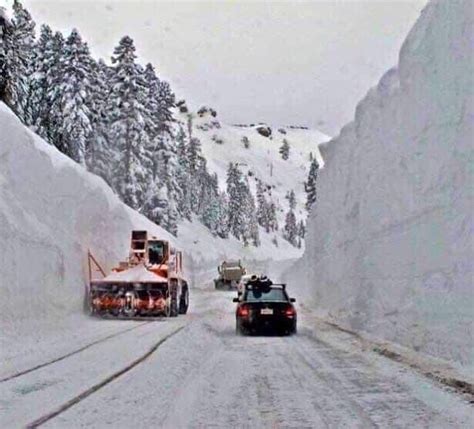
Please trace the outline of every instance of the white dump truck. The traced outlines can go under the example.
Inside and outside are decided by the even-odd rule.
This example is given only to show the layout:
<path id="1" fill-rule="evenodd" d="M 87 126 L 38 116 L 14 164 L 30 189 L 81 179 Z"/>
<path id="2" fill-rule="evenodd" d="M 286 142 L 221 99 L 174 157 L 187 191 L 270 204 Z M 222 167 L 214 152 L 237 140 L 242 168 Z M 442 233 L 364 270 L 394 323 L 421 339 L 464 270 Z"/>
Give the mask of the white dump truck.
<path id="1" fill-rule="evenodd" d="M 237 289 L 237 287 L 243 275 L 245 275 L 246 271 L 242 264 L 240 260 L 236 261 L 224 261 L 217 267 L 219 276 L 214 280 L 215 288 L 219 290 L 233 290 Z"/>

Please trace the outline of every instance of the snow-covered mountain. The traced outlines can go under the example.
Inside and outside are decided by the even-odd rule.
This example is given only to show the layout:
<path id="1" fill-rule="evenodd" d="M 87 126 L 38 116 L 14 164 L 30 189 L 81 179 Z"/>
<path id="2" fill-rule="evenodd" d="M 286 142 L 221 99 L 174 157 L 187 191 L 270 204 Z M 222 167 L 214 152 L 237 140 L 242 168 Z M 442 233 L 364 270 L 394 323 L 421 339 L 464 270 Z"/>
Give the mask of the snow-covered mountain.
<path id="1" fill-rule="evenodd" d="M 265 234 L 264 228 L 260 228 L 260 235 L 264 241 L 277 237 L 278 247 L 285 241 L 283 237 L 284 231 L 285 216 L 289 209 L 288 193 L 294 191 L 296 198 L 295 214 L 298 221 L 306 221 L 307 212 L 305 208 L 306 198 L 304 183 L 308 178 L 311 157 L 315 157 L 321 167 L 325 164 L 319 150 L 319 144 L 329 141 L 330 137 L 318 131 L 296 126 L 273 127 L 265 124 L 229 125 L 221 123 L 215 109 L 203 107 L 197 112 L 177 113 L 177 120 L 184 126 L 191 115 L 193 125 L 192 130 L 193 136 L 200 140 L 209 171 L 218 175 L 220 188 L 225 191 L 227 172 L 229 163 L 237 163 L 249 182 L 253 195 L 257 195 L 257 180 L 264 184 L 265 194 L 276 204 L 279 229 L 276 233 Z M 285 140 L 289 146 L 288 160 L 283 159 L 280 150 Z M 300 256 L 302 251 L 285 249 L 284 252 L 290 257 Z"/>
<path id="2" fill-rule="evenodd" d="M 310 222 L 305 254 L 292 272 L 302 272 L 300 283 L 305 294 L 322 312 L 348 327 L 408 346 L 417 350 L 467 365 L 474 365 L 474 346 L 472 317 L 474 305 L 473 280 L 473 182 L 472 164 L 474 125 L 473 95 L 474 81 L 472 1 L 433 1 L 426 7 L 401 48 L 398 66 L 388 71 L 357 107 L 354 121 L 342 129 L 339 136 L 321 148 L 326 165 L 319 178 L 318 203 Z"/>

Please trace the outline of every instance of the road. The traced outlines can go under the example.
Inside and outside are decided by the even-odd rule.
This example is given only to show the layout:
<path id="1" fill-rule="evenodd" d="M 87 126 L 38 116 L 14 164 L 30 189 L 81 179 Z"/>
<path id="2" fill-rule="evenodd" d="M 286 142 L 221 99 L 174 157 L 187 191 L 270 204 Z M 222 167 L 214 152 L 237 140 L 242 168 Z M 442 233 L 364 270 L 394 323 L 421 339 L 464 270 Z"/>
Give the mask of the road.
<path id="1" fill-rule="evenodd" d="M 291 337 L 236 337 L 234 327 L 232 293 L 196 290 L 193 297 L 194 305 L 188 315 L 177 319 L 155 320 L 145 323 L 141 321 L 124 321 L 121 330 L 77 347 L 77 340 L 70 344 L 69 352 L 44 361 L 39 356 L 35 365 L 16 373 L 2 374 L 0 385 L 0 427 L 91 428 L 111 427 L 118 428 L 144 427 L 183 428 L 367 428 L 466 428 L 474 426 L 473 408 L 464 398 L 405 367 L 369 350 L 361 350 L 350 335 L 329 326 L 315 322 L 310 313 L 301 310 L 299 314 L 299 334 Z M 101 328 L 102 320 L 97 320 L 97 333 Z"/>

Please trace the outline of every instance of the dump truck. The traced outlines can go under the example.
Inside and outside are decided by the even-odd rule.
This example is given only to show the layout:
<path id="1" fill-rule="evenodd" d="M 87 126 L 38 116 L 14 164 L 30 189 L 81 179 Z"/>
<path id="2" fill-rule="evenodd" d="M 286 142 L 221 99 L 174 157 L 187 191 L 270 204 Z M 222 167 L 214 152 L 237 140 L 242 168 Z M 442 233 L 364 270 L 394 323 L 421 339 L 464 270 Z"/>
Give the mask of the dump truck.
<path id="1" fill-rule="evenodd" d="M 126 317 L 124 318 L 154 316 L 175 317 L 179 314 L 186 314 L 189 304 L 189 287 L 183 272 L 183 253 L 174 248 L 169 241 L 157 238 L 142 230 L 134 230 L 131 234 L 130 248 L 128 258 L 120 263 L 107 275 L 90 251 L 88 255 L 89 265 L 89 280 L 88 301 L 91 314 L 101 316 Z"/>
<path id="2" fill-rule="evenodd" d="M 228 290 L 237 289 L 237 286 L 240 281 L 242 276 L 246 274 L 246 270 L 242 265 L 240 260 L 238 261 L 223 261 L 217 268 L 219 276 L 214 280 L 215 288 L 219 290 Z"/>

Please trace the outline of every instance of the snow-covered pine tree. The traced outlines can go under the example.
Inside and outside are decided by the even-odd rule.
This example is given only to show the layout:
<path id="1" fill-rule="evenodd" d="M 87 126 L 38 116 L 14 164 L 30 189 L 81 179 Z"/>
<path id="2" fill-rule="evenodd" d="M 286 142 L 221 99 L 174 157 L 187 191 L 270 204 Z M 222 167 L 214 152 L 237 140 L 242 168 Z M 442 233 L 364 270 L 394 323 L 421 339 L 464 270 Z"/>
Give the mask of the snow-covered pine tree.
<path id="1" fill-rule="evenodd" d="M 286 198 L 289 204 L 289 209 L 285 217 L 284 234 L 285 239 L 289 242 L 294 246 L 298 245 L 299 232 L 295 214 L 294 210 L 296 207 L 296 198 L 294 190 L 287 193 Z"/>
<path id="2" fill-rule="evenodd" d="M 220 198 L 218 184 L 218 179 L 216 174 L 212 175 L 206 172 L 201 183 L 201 196 L 200 200 L 201 204 L 200 211 L 200 218 L 202 222 L 213 234 L 217 234 L 218 225 L 220 210 Z"/>
<path id="3" fill-rule="evenodd" d="M 170 200 L 168 206 L 167 221 L 165 225 L 165 229 L 173 235 L 177 237 L 178 235 L 178 223 L 179 217 L 176 206 L 173 200 Z"/>
<path id="4" fill-rule="evenodd" d="M 227 184 L 228 206 L 228 224 L 230 233 L 239 240 L 242 238 L 245 227 L 245 218 L 243 210 L 244 200 L 245 196 L 242 191 L 243 190 L 242 181 L 242 174 L 237 165 L 233 163 L 229 163 L 227 174 Z"/>
<path id="5" fill-rule="evenodd" d="M 134 42 L 129 36 L 124 36 L 115 49 L 112 58 L 114 69 L 110 80 L 111 91 L 109 99 L 111 106 L 111 122 L 109 140 L 114 146 L 117 156 L 114 164 L 112 185 L 124 202 L 133 208 L 137 209 L 141 208 L 144 201 L 149 179 L 149 160 L 145 155 L 145 148 L 149 146 L 148 136 L 146 132 L 145 107 L 146 88 L 142 76 L 141 70 L 135 62 L 136 57 Z"/>
<path id="6" fill-rule="evenodd" d="M 317 178 L 319 167 L 318 161 L 314 158 L 311 162 L 310 169 L 307 182 L 305 184 L 305 189 L 307 196 L 306 208 L 309 213 L 312 207 L 316 202 L 317 198 Z"/>
<path id="7" fill-rule="evenodd" d="M 47 25 L 42 25 L 40 31 L 40 35 L 34 51 L 33 62 L 33 73 L 31 77 L 30 90 L 30 100 L 32 123 L 36 132 L 47 140 L 46 125 L 41 123 L 46 121 L 47 115 L 49 108 L 47 101 L 48 83 L 48 75 L 49 71 L 53 65 L 54 55 L 53 47 L 54 43 L 52 29 Z M 41 121 L 44 116 L 45 121 Z"/>
<path id="8" fill-rule="evenodd" d="M 87 44 L 83 42 L 78 31 L 74 29 L 66 41 L 65 46 L 64 53 L 61 59 L 60 65 L 62 72 L 62 77 L 58 87 L 58 93 L 59 97 L 56 101 L 61 107 L 63 114 L 60 130 L 65 154 L 80 164 L 85 165 L 86 144 L 92 131 L 92 127 L 90 119 L 92 115 L 88 105 L 91 99 L 92 58 L 91 58 Z"/>
<path id="9" fill-rule="evenodd" d="M 276 220 L 276 212 L 274 203 L 270 199 L 270 203 L 265 196 L 265 188 L 263 184 L 260 180 L 257 180 L 257 194 L 256 198 L 257 208 L 257 220 L 258 224 L 264 228 L 267 233 L 275 230 Z"/>
<path id="10" fill-rule="evenodd" d="M 59 84 L 62 82 L 64 75 L 62 68 L 62 60 L 65 48 L 65 41 L 61 32 L 56 32 L 53 37 L 52 52 L 53 57 L 49 64 L 45 65 L 46 74 L 45 77 L 46 93 L 44 101 L 40 110 L 40 116 L 35 124 L 37 129 L 44 138 L 64 153 L 66 152 L 63 141 L 63 136 L 61 132 L 61 126 L 63 119 L 63 112 L 61 104 L 61 94 L 59 91 Z"/>
<path id="11" fill-rule="evenodd" d="M 23 6 L 19 0 L 14 0 L 13 7 L 13 15 L 11 32 L 7 33 L 6 54 L 6 68 L 8 75 L 5 92 L 5 98 L 7 102 L 21 120 L 29 126 L 32 120 L 28 102 L 30 98 L 30 80 L 33 70 L 33 55 L 35 43 L 35 24 L 29 13 Z"/>
<path id="12" fill-rule="evenodd" d="M 279 152 L 283 160 L 287 160 L 289 159 L 290 151 L 290 147 L 289 143 L 287 139 L 283 139 L 283 141 L 282 145 L 279 150 Z"/>
<path id="13" fill-rule="evenodd" d="M 176 171 L 176 181 L 181 191 L 177 203 L 177 210 L 181 217 L 191 220 L 192 217 L 191 202 L 190 175 L 189 170 L 187 142 L 186 144 L 187 137 L 184 129 L 180 126 L 176 132 L 175 139 L 178 167 Z"/>
<path id="14" fill-rule="evenodd" d="M 268 220 L 267 220 L 269 227 L 270 231 L 278 231 L 279 227 L 276 212 L 276 208 L 275 204 L 272 200 L 269 205 L 268 216 Z"/>
<path id="15" fill-rule="evenodd" d="M 305 238 L 306 230 L 306 226 L 304 220 L 300 220 L 298 224 L 298 236 L 302 238 L 300 239 L 304 239 Z"/>
<path id="16" fill-rule="evenodd" d="M 219 211 L 217 220 L 216 233 L 220 238 L 227 239 L 229 236 L 229 230 L 228 207 L 228 198 L 226 192 L 221 192 L 219 196 Z"/>
<path id="17" fill-rule="evenodd" d="M 255 200 L 250 190 L 250 187 L 247 178 L 241 182 L 243 199 L 243 203 L 241 208 L 242 212 L 242 217 L 244 220 L 244 226 L 242 232 L 242 238 L 245 246 L 251 243 L 255 246 L 260 246 L 260 241 L 257 217 Z"/>
<path id="18" fill-rule="evenodd" d="M 168 191 L 165 185 L 158 180 L 153 180 L 148 187 L 143 206 L 143 213 L 151 220 L 165 229 L 169 225 L 169 218 L 170 210 L 168 198 Z"/>
<path id="19" fill-rule="evenodd" d="M 171 89 L 169 83 L 162 80 L 160 80 L 158 90 L 158 112 L 157 116 L 159 127 L 159 131 L 166 134 L 171 135 L 172 133 L 172 125 L 174 121 L 173 112 L 172 110 L 175 106 L 175 96 Z"/>
<path id="20" fill-rule="evenodd" d="M 257 191 L 256 195 L 257 203 L 257 218 L 258 224 L 265 228 L 268 233 L 266 221 L 268 217 L 267 214 L 268 209 L 268 205 L 264 195 L 264 190 L 263 186 L 262 181 L 257 179 Z"/>
<path id="21" fill-rule="evenodd" d="M 285 220 L 284 233 L 284 237 L 288 242 L 294 246 L 297 246 L 298 242 L 298 231 L 295 214 L 292 208 L 290 208 L 286 215 Z"/>
<path id="22" fill-rule="evenodd" d="M 10 20 L 8 19 L 6 11 L 4 7 L 0 6 L 0 100 L 6 101 L 6 92 L 7 84 L 9 77 L 9 73 L 7 57 L 9 40 L 12 28 Z"/>
<path id="23" fill-rule="evenodd" d="M 294 190 L 292 189 L 291 191 L 287 193 L 286 198 L 288 201 L 290 209 L 293 210 L 296 208 L 296 196 Z"/>
<path id="24" fill-rule="evenodd" d="M 189 143 L 187 147 L 187 154 L 188 164 L 190 171 L 194 173 L 198 171 L 200 166 L 202 163 L 204 158 L 202 157 L 201 143 L 199 139 L 191 136 Z"/>
<path id="25" fill-rule="evenodd" d="M 110 92 L 109 79 L 111 72 L 110 67 L 101 59 L 92 62 L 91 91 L 91 95 L 88 101 L 90 108 L 91 116 L 90 116 L 92 131 L 87 143 L 86 158 L 86 163 L 89 170 L 103 178 L 107 183 L 111 183 L 111 166 L 114 154 L 112 153 L 108 139 L 110 120 L 108 98 Z"/>

